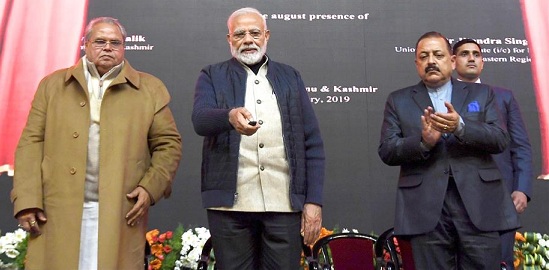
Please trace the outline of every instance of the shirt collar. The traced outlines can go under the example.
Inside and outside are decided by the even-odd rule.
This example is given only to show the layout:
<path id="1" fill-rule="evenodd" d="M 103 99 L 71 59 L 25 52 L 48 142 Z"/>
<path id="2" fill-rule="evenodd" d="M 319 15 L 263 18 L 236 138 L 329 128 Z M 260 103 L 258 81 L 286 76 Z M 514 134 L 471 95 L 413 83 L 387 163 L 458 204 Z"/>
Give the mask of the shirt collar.
<path id="1" fill-rule="evenodd" d="M 481 83 L 481 80 L 479 76 L 474 83 Z M 458 78 L 456 79 L 459 81 L 464 81 Z"/>
<path id="2" fill-rule="evenodd" d="M 447 82 L 441 86 L 435 89 L 436 88 L 431 88 L 426 86 L 427 90 L 430 92 L 444 92 L 448 91 L 452 89 L 452 80 L 448 80 L 448 82 Z"/>

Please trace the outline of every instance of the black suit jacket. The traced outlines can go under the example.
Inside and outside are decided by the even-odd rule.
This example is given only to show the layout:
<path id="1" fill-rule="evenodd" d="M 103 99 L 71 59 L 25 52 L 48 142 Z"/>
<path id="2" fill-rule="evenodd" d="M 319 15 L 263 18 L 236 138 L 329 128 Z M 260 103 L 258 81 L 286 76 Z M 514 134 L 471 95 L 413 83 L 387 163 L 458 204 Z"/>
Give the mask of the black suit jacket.
<path id="1" fill-rule="evenodd" d="M 494 92 L 486 85 L 460 82 L 452 79 L 452 98 L 451 102 L 465 124 L 462 136 L 459 138 L 452 134 L 446 138 L 441 138 L 433 148 L 426 153 L 420 145 L 422 125 L 421 118 L 424 109 L 433 105 L 424 84 L 420 83 L 391 93 L 387 98 L 378 154 L 386 164 L 401 167 L 397 191 L 395 221 L 395 234 L 410 235 L 433 231 L 440 217 L 449 178 L 452 173 L 468 214 L 475 227 L 484 231 L 502 231 L 519 227 L 519 220 L 513 204 L 504 186 L 501 175 L 491 155 L 502 152 L 509 144 L 509 136 L 499 119 Z"/>
<path id="2" fill-rule="evenodd" d="M 507 89 L 496 87 L 492 87 L 496 97 L 501 116 L 502 121 L 510 136 L 510 145 L 501 153 L 493 156 L 502 174 L 509 192 L 520 191 L 526 194 L 530 200 L 532 192 L 532 181 L 533 177 L 532 164 L 532 154 L 527 131 L 522 118 L 519 106 L 513 95 L 512 91 Z"/>

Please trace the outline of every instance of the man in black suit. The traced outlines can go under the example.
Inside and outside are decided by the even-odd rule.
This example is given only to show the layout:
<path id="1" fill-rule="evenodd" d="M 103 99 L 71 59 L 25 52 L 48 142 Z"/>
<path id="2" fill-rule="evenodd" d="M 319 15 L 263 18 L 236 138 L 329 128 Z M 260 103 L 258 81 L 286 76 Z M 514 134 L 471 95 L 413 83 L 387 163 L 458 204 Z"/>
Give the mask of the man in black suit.
<path id="1" fill-rule="evenodd" d="M 500 114 L 510 136 L 511 142 L 508 148 L 501 154 L 494 155 L 494 158 L 502 174 L 506 184 L 507 190 L 511 196 L 517 212 L 520 214 L 524 212 L 531 197 L 532 191 L 532 178 L 533 180 L 531 147 L 526 129 L 521 115 L 519 106 L 511 90 L 498 87 L 492 87 L 495 94 Z M 465 82 L 480 83 L 480 75 L 483 69 L 483 62 L 481 46 L 474 39 L 462 39 L 453 46 L 453 54 L 455 56 L 457 79 Z M 513 263 L 514 257 L 513 251 L 515 230 L 501 234 L 502 248 L 502 259 L 506 264 L 508 270 L 514 269 Z"/>
<path id="2" fill-rule="evenodd" d="M 421 81 L 417 84 L 391 93 L 387 98 L 378 154 L 386 164 L 400 167 L 396 204 L 395 234 L 409 237 L 412 247 L 416 269 L 498 269 L 500 265 L 501 251 L 499 232 L 519 228 L 519 221 L 512 201 L 506 191 L 501 174 L 491 155 L 502 152 L 509 144 L 509 136 L 499 119 L 494 92 L 486 85 L 466 83 L 454 80 L 451 76 L 455 63 L 448 40 L 441 33 L 429 32 L 421 36 L 416 44 L 415 64 Z"/>

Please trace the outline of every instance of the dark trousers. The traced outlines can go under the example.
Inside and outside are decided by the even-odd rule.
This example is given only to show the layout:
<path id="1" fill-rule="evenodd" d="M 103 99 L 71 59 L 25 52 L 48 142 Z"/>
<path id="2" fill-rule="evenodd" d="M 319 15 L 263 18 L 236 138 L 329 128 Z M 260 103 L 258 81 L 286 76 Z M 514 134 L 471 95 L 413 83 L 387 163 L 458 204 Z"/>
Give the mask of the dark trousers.
<path id="1" fill-rule="evenodd" d="M 301 213 L 250 212 L 220 211 L 208 210 L 207 214 L 217 269 L 224 270 L 268 269 L 277 270 L 290 270 L 299 269 L 300 264 L 302 241 L 300 233 Z"/>
<path id="2" fill-rule="evenodd" d="M 491 232 L 480 231 L 473 225 L 466 211 L 454 181 L 452 177 L 450 179 L 445 198 L 441 217 L 434 231 L 421 235 L 411 237 L 411 241 L 416 269 L 459 269 L 468 270 L 472 269 L 479 270 L 495 270 L 500 269 L 501 255 L 501 245 L 499 233 L 497 231 Z"/>
<path id="3" fill-rule="evenodd" d="M 500 235 L 502 246 L 502 261 L 506 263 L 507 267 L 506 269 L 509 270 L 514 270 L 514 252 L 515 236 L 516 230 L 511 230 L 513 231 L 506 232 Z"/>

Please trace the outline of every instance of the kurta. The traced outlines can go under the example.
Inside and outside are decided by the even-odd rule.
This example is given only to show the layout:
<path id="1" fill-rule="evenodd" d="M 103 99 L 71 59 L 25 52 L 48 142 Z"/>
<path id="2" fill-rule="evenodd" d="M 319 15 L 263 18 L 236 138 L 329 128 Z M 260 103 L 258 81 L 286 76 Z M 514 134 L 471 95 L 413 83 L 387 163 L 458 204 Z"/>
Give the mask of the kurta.
<path id="1" fill-rule="evenodd" d="M 126 60 L 124 67 L 105 92 L 101 107 L 99 172 L 99 252 L 98 265 L 101 270 L 142 269 L 143 263 L 147 217 L 133 227 L 126 224 L 125 214 L 133 207 L 134 202 L 126 199 L 126 195 L 140 185 L 148 191 L 153 202 L 160 200 L 171 184 L 181 157 L 181 139 L 169 107 L 170 95 L 162 82 L 152 75 L 135 71 Z M 90 114 L 88 91 L 81 60 L 75 66 L 52 73 L 41 81 L 33 101 L 31 110 L 16 151 L 14 185 L 12 196 L 15 214 L 24 209 L 37 208 L 44 210 L 48 220 L 41 226 L 42 234 L 29 240 L 26 269 L 78 269 L 80 229 L 84 196 L 84 188 Z"/>

